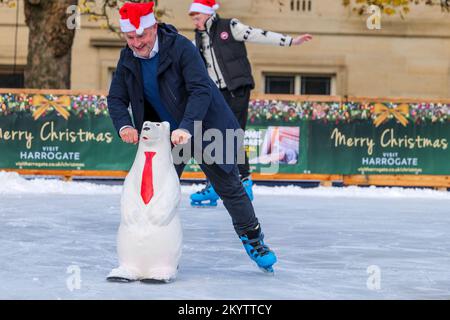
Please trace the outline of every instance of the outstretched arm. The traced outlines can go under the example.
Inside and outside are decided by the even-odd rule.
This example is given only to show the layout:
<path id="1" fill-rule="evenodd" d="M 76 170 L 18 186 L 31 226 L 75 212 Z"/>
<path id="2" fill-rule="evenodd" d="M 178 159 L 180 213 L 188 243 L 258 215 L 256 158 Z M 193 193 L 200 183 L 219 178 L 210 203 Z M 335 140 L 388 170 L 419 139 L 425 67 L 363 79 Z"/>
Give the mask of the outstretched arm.
<path id="1" fill-rule="evenodd" d="M 285 46 L 300 45 L 303 43 L 311 40 L 313 36 L 306 34 L 294 38 L 290 36 L 278 33 L 251 27 L 246 25 L 242 23 L 237 19 L 232 19 L 230 23 L 232 34 L 235 40 L 240 41 L 253 43 L 274 45 L 281 46 Z"/>

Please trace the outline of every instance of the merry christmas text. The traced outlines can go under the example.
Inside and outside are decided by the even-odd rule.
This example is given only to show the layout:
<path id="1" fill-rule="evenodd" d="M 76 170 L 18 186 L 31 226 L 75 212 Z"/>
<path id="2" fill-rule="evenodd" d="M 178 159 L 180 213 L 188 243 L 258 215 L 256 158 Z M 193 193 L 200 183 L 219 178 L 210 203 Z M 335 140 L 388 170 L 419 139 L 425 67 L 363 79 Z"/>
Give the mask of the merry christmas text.
<path id="1" fill-rule="evenodd" d="M 379 143 L 382 148 L 397 148 L 418 149 L 429 148 L 446 150 L 448 147 L 448 141 L 446 138 L 438 139 L 431 139 L 420 136 L 412 137 L 405 135 L 401 137 L 395 135 L 394 129 L 387 129 L 382 132 Z M 350 148 L 357 147 L 367 148 L 367 155 L 372 155 L 376 144 L 375 139 L 368 137 L 345 136 L 337 127 L 332 132 L 330 139 L 334 142 L 334 147 L 345 146 Z"/>
<path id="2" fill-rule="evenodd" d="M 75 143 L 79 142 L 83 143 L 92 141 L 97 142 L 103 142 L 109 144 L 113 141 L 113 136 L 111 132 L 104 132 L 96 133 L 80 129 L 76 131 L 73 131 L 69 129 L 59 130 L 55 130 L 55 122 L 45 122 L 41 127 L 39 131 L 39 137 L 42 142 L 59 142 L 57 141 Z M 35 137 L 32 132 L 25 130 L 6 130 L 0 127 L 0 141 L 24 141 L 27 149 L 31 149 Z"/>

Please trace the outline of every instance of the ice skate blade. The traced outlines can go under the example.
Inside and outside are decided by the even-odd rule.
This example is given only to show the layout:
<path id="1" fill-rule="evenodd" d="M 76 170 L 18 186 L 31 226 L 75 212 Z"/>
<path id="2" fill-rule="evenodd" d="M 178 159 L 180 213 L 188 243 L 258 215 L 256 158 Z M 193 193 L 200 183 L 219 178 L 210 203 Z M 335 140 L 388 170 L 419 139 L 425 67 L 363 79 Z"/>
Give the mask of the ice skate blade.
<path id="1" fill-rule="evenodd" d="M 273 267 L 264 268 L 260 267 L 259 267 L 261 271 L 262 271 L 266 274 L 270 276 L 274 276 L 275 275 Z"/>
<path id="2" fill-rule="evenodd" d="M 150 279 L 143 279 L 139 281 L 145 284 L 155 284 L 159 285 L 164 284 L 168 284 L 172 282 L 171 280 L 166 280 Z"/>
<path id="3" fill-rule="evenodd" d="M 192 201 L 191 204 L 192 207 L 200 208 L 217 207 L 217 202 L 211 202 L 207 203 L 197 202 Z"/>
<path id="4" fill-rule="evenodd" d="M 127 279 L 128 278 L 116 277 L 107 277 L 107 281 L 109 282 L 118 283 L 130 283 L 135 282 L 135 280 Z"/>

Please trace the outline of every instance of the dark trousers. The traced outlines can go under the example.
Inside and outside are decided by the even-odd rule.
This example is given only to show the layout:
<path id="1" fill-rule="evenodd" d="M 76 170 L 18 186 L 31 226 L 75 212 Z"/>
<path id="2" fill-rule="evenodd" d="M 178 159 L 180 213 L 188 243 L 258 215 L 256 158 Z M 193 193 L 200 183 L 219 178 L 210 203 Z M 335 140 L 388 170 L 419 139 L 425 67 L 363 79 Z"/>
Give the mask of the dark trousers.
<path id="1" fill-rule="evenodd" d="M 248 110 L 250 98 L 251 87 L 245 86 L 234 90 L 236 91 L 231 92 L 226 89 L 221 90 L 221 92 L 229 106 L 230 106 L 242 129 L 245 130 L 246 128 L 248 116 Z M 247 152 L 245 154 L 245 164 L 239 164 L 238 167 L 241 178 L 247 178 L 250 174 L 250 170 Z"/>
<path id="2" fill-rule="evenodd" d="M 225 207 L 230 215 L 236 232 L 239 236 L 256 227 L 258 223 L 252 203 L 247 195 L 239 177 L 239 174 L 237 166 L 229 173 L 227 173 L 221 169 L 218 165 L 214 164 L 209 165 L 205 164 L 201 164 L 200 166 L 217 193 L 223 201 Z M 186 164 L 174 165 L 179 176 L 180 178 Z"/>

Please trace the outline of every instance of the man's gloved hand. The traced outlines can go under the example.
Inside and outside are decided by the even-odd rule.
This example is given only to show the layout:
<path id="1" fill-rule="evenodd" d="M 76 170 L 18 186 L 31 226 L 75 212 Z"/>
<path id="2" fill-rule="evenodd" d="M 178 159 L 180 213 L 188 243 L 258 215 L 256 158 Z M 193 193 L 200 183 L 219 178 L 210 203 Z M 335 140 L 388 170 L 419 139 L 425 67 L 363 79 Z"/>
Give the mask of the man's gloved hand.
<path id="1" fill-rule="evenodd" d="M 177 129 L 172 132 L 171 141 L 174 145 L 180 145 L 188 143 L 189 139 L 192 137 L 190 133 L 186 130 L 182 129 Z"/>
<path id="2" fill-rule="evenodd" d="M 135 128 L 129 127 L 125 127 L 127 128 L 122 129 L 119 134 L 123 141 L 123 142 L 133 144 L 137 144 L 139 141 L 138 132 Z"/>

